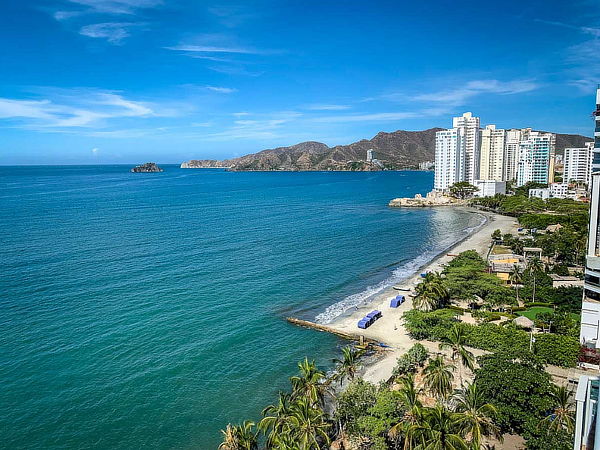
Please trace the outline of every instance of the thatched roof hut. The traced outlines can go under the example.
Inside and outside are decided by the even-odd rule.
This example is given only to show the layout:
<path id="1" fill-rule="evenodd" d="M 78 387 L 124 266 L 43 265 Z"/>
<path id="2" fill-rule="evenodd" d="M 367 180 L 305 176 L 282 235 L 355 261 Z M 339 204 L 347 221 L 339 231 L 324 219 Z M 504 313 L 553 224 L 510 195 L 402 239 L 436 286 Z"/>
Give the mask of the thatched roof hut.
<path id="1" fill-rule="evenodd" d="M 530 329 L 534 327 L 534 322 L 530 319 L 524 316 L 520 316 L 516 318 L 513 321 L 516 325 L 521 327 Z"/>

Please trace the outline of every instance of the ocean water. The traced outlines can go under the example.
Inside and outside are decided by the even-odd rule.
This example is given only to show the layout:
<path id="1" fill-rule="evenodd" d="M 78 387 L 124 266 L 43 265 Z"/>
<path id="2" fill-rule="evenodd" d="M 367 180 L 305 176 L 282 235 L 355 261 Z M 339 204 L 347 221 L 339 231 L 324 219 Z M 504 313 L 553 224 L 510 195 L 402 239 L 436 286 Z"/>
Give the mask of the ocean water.
<path id="1" fill-rule="evenodd" d="M 127 166 L 67 166 L 63 167 L 0 167 L 0 236 L 0 447 L 13 449 L 66 448 L 191 448 L 212 449 L 220 443 L 220 430 L 227 422 L 259 418 L 261 409 L 275 398 L 277 391 L 288 387 L 287 378 L 296 372 L 296 362 L 308 355 L 327 369 L 343 343 L 333 336 L 287 325 L 284 318 L 291 315 L 326 322 L 406 276 L 481 223 L 481 216 L 453 209 L 402 210 L 385 207 L 390 198 L 428 192 L 433 184 L 432 172 L 335 173 L 232 173 L 219 170 L 185 170 L 169 165 L 159 174 L 130 174 Z"/>

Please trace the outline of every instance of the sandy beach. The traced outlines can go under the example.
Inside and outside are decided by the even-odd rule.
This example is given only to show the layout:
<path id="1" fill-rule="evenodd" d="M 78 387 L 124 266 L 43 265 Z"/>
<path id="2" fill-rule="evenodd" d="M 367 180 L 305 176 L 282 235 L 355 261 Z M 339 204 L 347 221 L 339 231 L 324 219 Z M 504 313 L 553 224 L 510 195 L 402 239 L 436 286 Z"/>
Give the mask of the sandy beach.
<path id="1" fill-rule="evenodd" d="M 421 280 L 420 273 L 431 271 L 442 271 L 444 266 L 457 254 L 467 250 L 475 250 L 484 257 L 487 255 L 491 242 L 491 235 L 494 230 L 500 229 L 502 233 L 515 232 L 518 226 L 515 218 L 474 210 L 476 213 L 485 215 L 488 219 L 485 224 L 454 246 L 449 250 L 421 268 L 417 274 L 395 285 L 407 291 L 399 291 L 391 287 L 380 294 L 366 306 L 334 320 L 328 326 L 343 333 L 356 334 L 384 343 L 390 347 L 384 356 L 365 366 L 362 375 L 365 380 L 375 383 L 389 379 L 396 364 L 396 359 L 408 350 L 416 341 L 409 337 L 402 323 L 402 314 L 412 308 L 412 299 L 407 295 Z M 366 314 L 375 309 L 381 310 L 384 315 L 366 330 L 360 330 L 357 326 L 358 321 Z M 390 308 L 390 299 L 401 293 L 406 296 L 406 301 L 398 308 Z M 419 341 L 431 351 L 438 351 L 437 343 Z"/>

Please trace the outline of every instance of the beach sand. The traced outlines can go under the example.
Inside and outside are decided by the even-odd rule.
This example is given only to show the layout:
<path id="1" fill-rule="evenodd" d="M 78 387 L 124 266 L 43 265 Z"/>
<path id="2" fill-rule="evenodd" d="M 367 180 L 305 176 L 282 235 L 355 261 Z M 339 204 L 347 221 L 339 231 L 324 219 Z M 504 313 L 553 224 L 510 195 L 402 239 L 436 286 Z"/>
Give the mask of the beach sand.
<path id="1" fill-rule="evenodd" d="M 443 268 L 453 257 L 448 254 L 454 255 L 467 250 L 476 250 L 481 256 L 486 257 L 491 243 L 491 235 L 494 230 L 500 229 L 503 234 L 510 232 L 516 233 L 517 223 L 515 218 L 491 213 L 472 210 L 487 217 L 487 222 L 477 230 L 458 243 L 449 250 L 421 268 L 417 274 L 395 285 L 408 291 L 399 291 L 391 287 L 378 295 L 364 307 L 336 319 L 327 326 L 344 333 L 356 334 L 379 341 L 389 346 L 384 355 L 363 367 L 361 375 L 365 380 L 375 383 L 389 379 L 396 364 L 396 359 L 408 350 L 416 341 L 410 338 L 403 326 L 401 318 L 404 312 L 412 309 L 412 299 L 407 295 L 421 280 L 420 273 L 431 271 L 441 272 Z M 357 326 L 358 321 L 366 314 L 375 309 L 381 310 L 384 315 L 366 330 L 360 330 Z M 390 308 L 390 299 L 401 293 L 406 296 L 406 300 L 399 308 Z M 420 341 L 431 353 L 439 352 L 437 343 L 425 341 Z"/>

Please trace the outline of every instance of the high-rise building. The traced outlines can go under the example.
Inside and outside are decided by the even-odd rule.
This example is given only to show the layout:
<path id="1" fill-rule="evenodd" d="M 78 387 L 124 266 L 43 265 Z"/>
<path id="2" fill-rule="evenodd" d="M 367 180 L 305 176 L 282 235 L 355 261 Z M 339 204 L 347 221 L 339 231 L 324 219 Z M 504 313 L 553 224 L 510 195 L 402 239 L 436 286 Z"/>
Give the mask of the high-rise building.
<path id="1" fill-rule="evenodd" d="M 597 91 L 595 117 L 596 122 L 594 156 L 592 163 L 594 172 L 591 177 L 591 195 L 589 224 L 584 289 L 581 317 L 580 340 L 582 344 L 598 348 L 600 335 L 600 210 L 600 172 L 596 172 L 595 165 L 600 163 L 596 158 L 600 153 L 600 87 Z"/>
<path id="2" fill-rule="evenodd" d="M 465 180 L 465 156 L 463 131 L 460 127 L 436 132 L 435 151 L 435 164 L 434 189 L 438 191 L 445 191 L 456 182 Z"/>
<path id="3" fill-rule="evenodd" d="M 466 112 L 460 117 L 453 117 L 453 128 L 460 130 L 463 137 L 465 157 L 464 158 L 465 162 L 464 167 L 464 180 L 472 184 L 474 180 L 479 179 L 480 151 L 480 119 L 473 116 L 471 112 Z"/>
<path id="4" fill-rule="evenodd" d="M 565 148 L 564 153 L 563 162 L 564 166 L 563 177 L 563 182 L 568 183 L 574 182 L 579 183 L 589 183 L 591 175 L 593 142 L 585 145 L 587 147 L 579 148 Z"/>
<path id="5" fill-rule="evenodd" d="M 507 181 L 516 180 L 517 176 L 520 146 L 520 142 L 528 138 L 531 128 L 527 128 L 523 129 L 511 129 L 506 131 L 504 158 L 503 179 Z"/>
<path id="6" fill-rule="evenodd" d="M 504 159 L 506 131 L 503 129 L 496 129 L 495 125 L 488 125 L 481 131 L 480 150 L 480 158 L 479 179 L 483 180 L 504 181 Z"/>
<path id="7" fill-rule="evenodd" d="M 529 182 L 533 182 L 547 184 L 553 181 L 553 161 L 555 145 L 555 135 L 551 133 L 547 133 L 532 131 L 526 139 L 522 140 L 519 145 L 519 158 L 517 170 L 517 186 L 521 186 Z"/>

